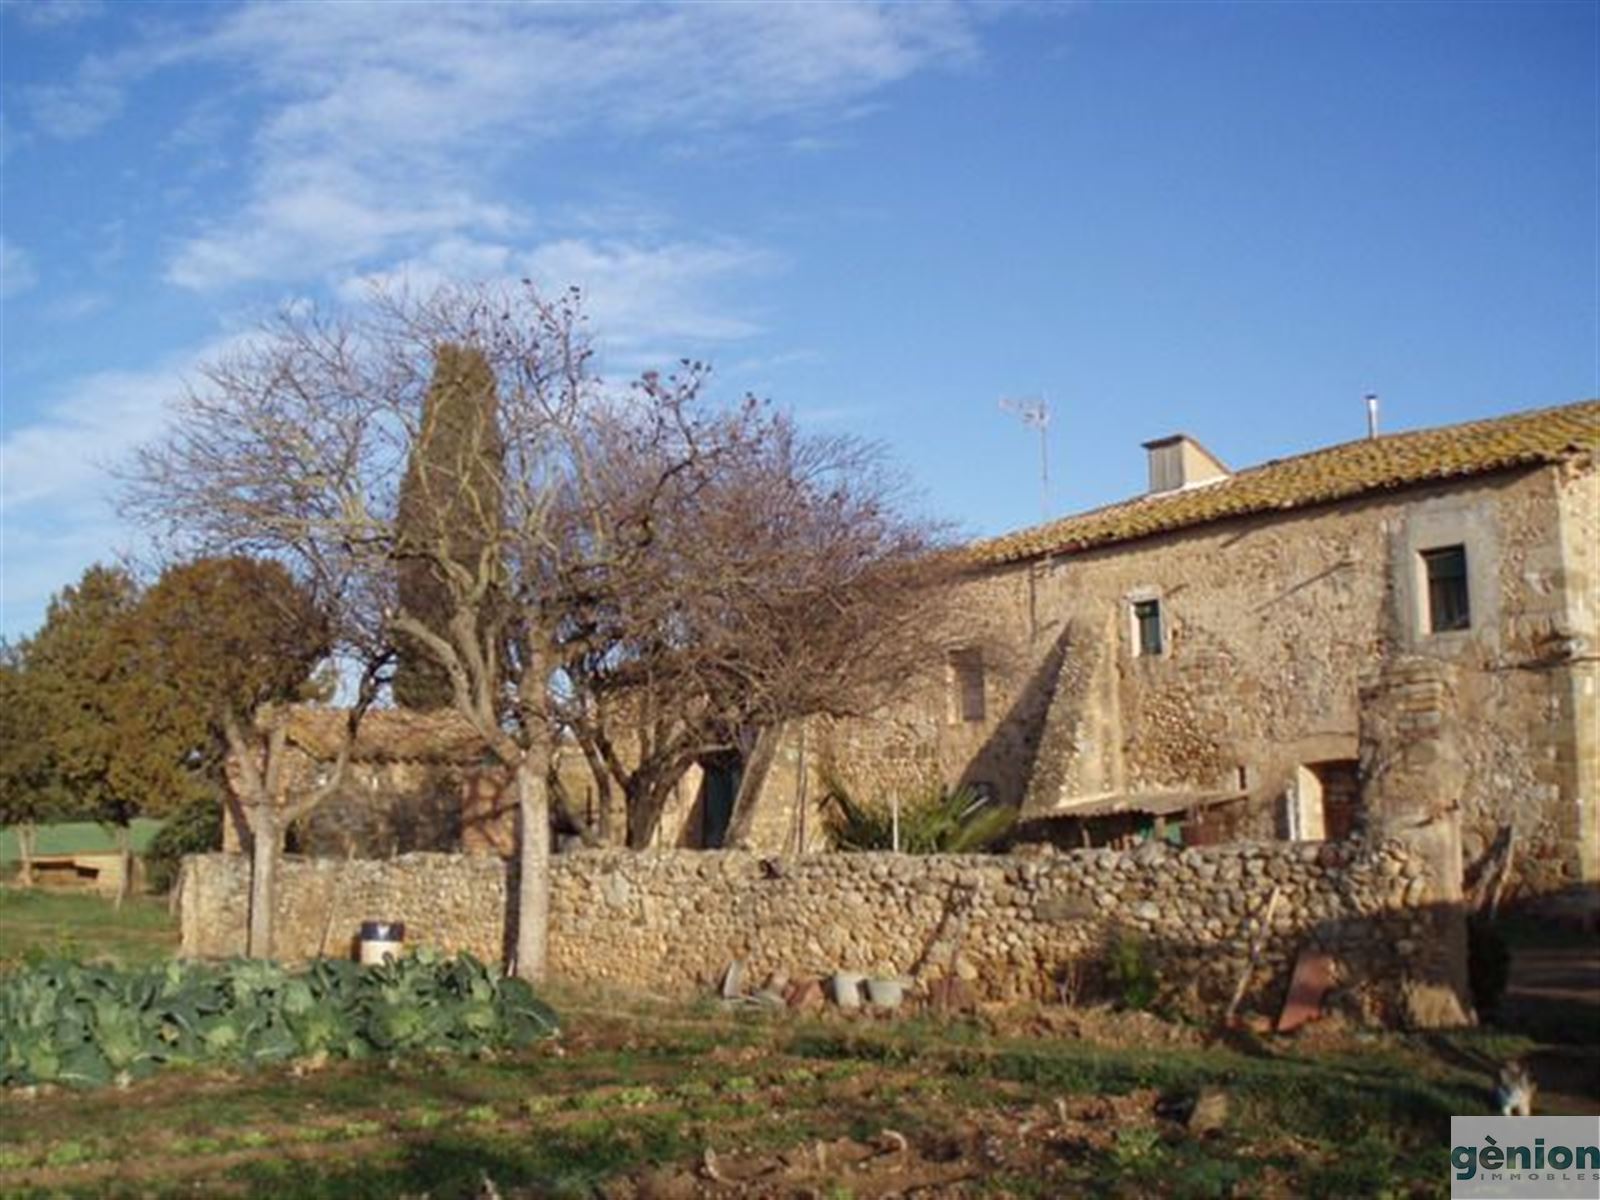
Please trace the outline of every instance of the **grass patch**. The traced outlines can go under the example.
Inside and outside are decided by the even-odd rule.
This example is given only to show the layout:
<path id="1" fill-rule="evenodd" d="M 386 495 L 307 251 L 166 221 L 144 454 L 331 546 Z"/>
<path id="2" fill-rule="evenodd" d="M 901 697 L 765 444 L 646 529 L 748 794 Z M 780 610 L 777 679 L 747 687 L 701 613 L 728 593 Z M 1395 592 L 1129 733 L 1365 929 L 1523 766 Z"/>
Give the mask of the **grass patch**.
<path id="1" fill-rule="evenodd" d="M 166 960 L 178 950 L 179 934 L 164 897 L 132 896 L 118 912 L 110 899 L 86 892 L 0 887 L 0 970 L 38 959 L 59 957 L 87 961 L 111 961 L 128 967 Z"/>
<path id="2" fill-rule="evenodd" d="M 472 1196 L 487 1173 L 499 1187 L 544 1196 L 589 1196 L 611 1179 L 665 1165 L 692 1170 L 706 1148 L 801 1155 L 817 1143 L 845 1137 L 868 1145 L 887 1127 L 926 1147 L 978 1145 L 981 1131 L 1046 1122 L 1058 1097 L 1224 1087 L 1234 1113 L 1226 1132 L 1203 1141 L 1149 1115 L 1124 1130 L 1111 1121 L 1098 1144 L 1053 1146 L 1026 1170 L 1004 1162 L 980 1167 L 977 1190 L 1018 1196 L 1075 1194 L 1204 1197 L 1250 1194 L 1264 1166 L 1290 1195 L 1433 1195 L 1443 1177 L 1442 1141 L 1450 1111 L 1472 1111 L 1476 1096 L 1465 1079 L 1404 1038 L 1385 1039 L 1370 1051 L 1308 1056 L 1242 1054 L 1228 1049 L 1126 1050 L 1073 1042 L 943 1038 L 937 1025 L 771 1021 L 753 1030 L 747 1045 L 702 1052 L 720 1017 L 684 1041 L 652 1019 L 574 1014 L 565 1055 L 536 1050 L 488 1061 L 348 1063 L 297 1076 L 286 1066 L 228 1075 L 163 1074 L 119 1095 L 46 1094 L 31 1102 L 0 1097 L 0 1194 L 167 1195 L 219 1192 L 249 1196 Z M 853 1186 L 844 1167 L 828 1186 Z"/>
<path id="3" fill-rule="evenodd" d="M 115 831 L 112 827 L 91 821 L 87 822 L 70 822 L 42 825 L 36 828 L 34 853 L 36 857 L 70 854 L 110 854 L 116 851 Z M 146 851 L 165 822 L 160 819 L 140 817 L 130 823 L 130 848 L 137 857 Z M 0 867 L 12 867 L 20 864 L 20 850 L 15 826 L 0 828 Z"/>

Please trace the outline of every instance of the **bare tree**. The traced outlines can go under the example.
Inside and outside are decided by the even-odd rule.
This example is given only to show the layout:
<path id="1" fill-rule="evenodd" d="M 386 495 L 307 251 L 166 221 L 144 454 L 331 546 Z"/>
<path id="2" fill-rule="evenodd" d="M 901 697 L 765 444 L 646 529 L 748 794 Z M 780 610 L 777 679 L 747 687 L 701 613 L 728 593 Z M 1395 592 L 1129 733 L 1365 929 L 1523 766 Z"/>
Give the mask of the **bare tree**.
<path id="1" fill-rule="evenodd" d="M 936 530 L 904 515 L 897 478 L 885 469 L 877 447 L 850 437 L 804 437 L 788 416 L 749 402 L 735 412 L 641 440 L 604 429 L 588 460 L 598 486 L 560 516 L 579 529 L 600 525 L 637 534 L 612 540 L 621 557 L 604 562 L 567 552 L 567 561 L 582 561 L 587 587 L 560 592 L 573 600 L 563 670 L 569 685 L 566 719 L 603 787 L 622 793 L 627 843 L 638 848 L 651 842 L 670 793 L 691 763 L 735 753 L 744 767 L 728 839 L 736 843 L 748 835 L 767 770 L 787 722 L 810 715 L 864 715 L 941 657 L 938 622 L 931 616 L 949 560 L 933 552 Z M 676 444 L 679 436 L 693 436 L 698 453 Z"/>
<path id="2" fill-rule="evenodd" d="M 333 317 L 305 311 L 285 313 L 241 349 L 211 365 L 177 403 L 168 435 L 138 452 L 128 474 L 127 509 L 203 552 L 246 552 L 277 558 L 352 613 L 377 613 L 385 636 L 427 654 L 448 680 L 450 703 L 514 777 L 519 819 L 515 970 L 535 980 L 544 974 L 548 909 L 549 770 L 560 718 L 555 674 L 566 629 L 554 588 L 582 585 L 583 571 L 552 554 L 554 505 L 593 486 L 588 457 L 598 416 L 633 408 L 640 427 L 671 428 L 694 386 L 652 383 L 624 397 L 608 398 L 588 369 L 590 354 L 575 292 L 548 301 L 526 286 L 508 293 L 482 288 L 446 288 L 426 298 L 379 295 L 358 314 Z M 498 397 L 498 470 L 461 471 L 451 482 L 452 521 L 433 538 L 400 527 L 400 488 L 410 448 L 419 439 L 436 350 L 449 344 L 487 362 Z M 409 611 L 394 584 L 401 563 L 422 564 L 446 595 L 430 614 Z M 595 524 L 582 549 L 594 561 L 611 557 L 616 531 Z M 408 504 L 424 503 L 433 478 L 414 481 Z M 463 529 L 475 513 L 482 530 Z"/>
<path id="3" fill-rule="evenodd" d="M 559 737 L 574 736 L 599 779 L 615 783 L 627 800 L 627 841 L 642 846 L 654 831 L 666 795 L 693 762 L 807 711 L 857 711 L 885 675 L 886 652 L 916 628 L 911 600 L 929 568 L 927 531 L 895 514 L 892 483 L 868 447 L 849 439 L 809 440 L 753 399 L 723 411 L 702 402 L 706 368 L 694 362 L 611 389 L 594 376 L 576 292 L 549 301 L 527 285 L 515 290 L 450 287 L 423 299 L 379 295 L 357 315 L 286 314 L 181 397 L 169 435 L 137 455 L 127 496 L 131 511 L 207 550 L 261 553 L 283 561 L 352 613 L 378 613 L 385 638 L 428 657 L 448 683 L 449 703 L 514 777 L 519 823 L 515 970 L 538 979 L 545 963 L 552 766 Z M 437 351 L 447 345 L 492 376 L 473 386 L 495 392 L 496 435 L 461 445 L 495 461 L 406 475 L 407 456 L 422 435 Z M 413 611 L 395 581 L 403 564 L 432 580 L 429 612 Z M 450 508 L 449 522 L 401 521 L 417 507 Z"/>

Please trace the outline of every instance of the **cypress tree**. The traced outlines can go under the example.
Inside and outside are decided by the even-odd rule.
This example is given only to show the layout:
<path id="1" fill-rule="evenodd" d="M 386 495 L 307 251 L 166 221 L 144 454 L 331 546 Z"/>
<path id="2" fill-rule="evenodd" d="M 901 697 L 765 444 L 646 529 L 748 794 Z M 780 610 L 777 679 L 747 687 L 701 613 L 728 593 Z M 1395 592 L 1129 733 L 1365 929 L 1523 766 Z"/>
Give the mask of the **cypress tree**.
<path id="1" fill-rule="evenodd" d="M 501 528 L 504 449 L 497 418 L 496 382 L 488 360 L 478 348 L 447 343 L 436 346 L 434 370 L 400 490 L 398 514 L 398 592 L 402 609 L 445 638 L 458 600 L 440 565 L 441 560 L 460 564 L 475 579 Z M 445 708 L 453 703 L 448 673 L 423 646 L 401 644 L 393 686 L 396 704 L 419 710 Z M 483 633 L 491 616 L 487 602 L 479 607 L 479 633 Z"/>

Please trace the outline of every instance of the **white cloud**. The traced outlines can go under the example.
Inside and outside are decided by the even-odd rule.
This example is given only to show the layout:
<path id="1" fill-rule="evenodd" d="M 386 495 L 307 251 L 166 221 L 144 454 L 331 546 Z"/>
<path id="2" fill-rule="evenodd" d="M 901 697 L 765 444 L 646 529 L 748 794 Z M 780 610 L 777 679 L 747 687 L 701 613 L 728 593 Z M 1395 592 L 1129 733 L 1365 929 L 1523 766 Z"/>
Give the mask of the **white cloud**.
<path id="1" fill-rule="evenodd" d="M 252 280 L 289 280 L 420 253 L 433 240 L 502 236 L 514 222 L 508 205 L 495 199 L 497 173 L 555 137 L 666 134 L 656 142 L 715 141 L 730 128 L 749 129 L 775 117 L 809 124 L 846 118 L 874 91 L 925 68 L 964 61 L 975 54 L 971 9 L 951 3 L 900 4 L 839 0 L 831 4 L 752 3 L 558 6 L 497 4 L 405 5 L 354 2 L 310 7 L 258 2 L 231 8 L 202 29 L 191 19 L 152 25 L 139 44 L 83 60 L 71 82 L 34 88 L 29 97 L 34 117 L 48 133 L 82 137 L 116 116 L 128 89 L 145 76 L 180 62 L 222 67 L 267 104 L 251 139 L 247 198 L 240 209 L 185 237 L 170 256 L 167 278 L 200 291 Z M 811 129 L 801 129 L 799 144 L 815 149 L 825 144 Z M 775 145 L 796 139 L 780 130 Z"/>
<path id="2" fill-rule="evenodd" d="M 134 446 L 154 435 L 161 427 L 166 402 L 181 386 L 182 373 L 205 355 L 187 355 L 146 371 L 104 371 L 77 380 L 35 421 L 9 428 L 0 444 L 0 492 L 9 525 L 20 511 L 36 505 L 52 505 L 66 496 L 92 491 L 105 477 L 105 468 Z"/>
<path id="3" fill-rule="evenodd" d="M 671 243 L 659 246 L 567 239 L 541 245 L 523 260 L 527 275 L 547 289 L 575 285 L 585 291 L 590 318 L 613 345 L 636 349 L 656 340 L 706 342 L 745 337 L 760 330 L 750 318 L 723 315 L 714 301 L 719 285 L 733 279 L 771 270 L 779 264 L 775 256 L 759 249 L 735 244 Z"/>
<path id="4" fill-rule="evenodd" d="M 75 380 L 44 406 L 41 416 L 20 426 L 11 421 L 0 444 L 0 525 L 3 529 L 4 628 L 9 635 L 36 626 L 50 593 L 73 580 L 91 562 L 105 559 L 113 547 L 133 544 L 137 534 L 116 517 L 112 500 L 114 483 L 109 470 L 139 445 L 153 439 L 165 425 L 167 405 L 200 363 L 216 358 L 237 340 L 230 338 L 172 356 L 149 369 L 101 371 Z"/>
<path id="5" fill-rule="evenodd" d="M 411 188 L 390 187 L 330 158 L 275 163 L 262 172 L 256 194 L 244 213 L 185 243 L 167 270 L 168 281 L 199 290 L 258 279 L 290 280 L 306 278 L 370 260 L 425 237 L 448 237 L 462 230 L 508 232 L 518 225 L 516 214 L 502 205 L 476 200 L 469 192 L 446 185 L 430 187 L 424 179 Z"/>
<path id="6" fill-rule="evenodd" d="M 30 88 L 26 93 L 35 120 L 45 131 L 58 138 L 69 139 L 83 137 L 98 130 L 121 111 L 124 93 L 121 87 L 106 81 L 80 80 L 70 85 L 42 85 Z"/>
<path id="7" fill-rule="evenodd" d="M 104 10 L 104 4 L 99 0 L 6 0 L 4 7 L 7 13 L 15 16 L 25 24 L 38 29 L 46 29 L 72 24 L 99 16 Z"/>
<path id="8" fill-rule="evenodd" d="M 384 270 L 348 275 L 336 287 L 341 298 L 352 301 L 365 297 L 373 288 L 425 292 L 450 281 L 467 279 L 508 285 L 527 278 L 549 295 L 571 286 L 583 291 L 585 311 L 614 367 L 627 369 L 681 356 L 686 345 L 706 345 L 749 336 L 761 330 L 752 317 L 729 315 L 728 290 L 740 282 L 779 268 L 781 260 L 769 251 L 739 243 L 566 238 L 523 249 L 506 244 L 451 237 L 436 242 L 423 253 Z"/>
<path id="9" fill-rule="evenodd" d="M 30 255 L 23 249 L 0 235 L 0 298 L 9 298 L 33 287 L 39 280 Z"/>

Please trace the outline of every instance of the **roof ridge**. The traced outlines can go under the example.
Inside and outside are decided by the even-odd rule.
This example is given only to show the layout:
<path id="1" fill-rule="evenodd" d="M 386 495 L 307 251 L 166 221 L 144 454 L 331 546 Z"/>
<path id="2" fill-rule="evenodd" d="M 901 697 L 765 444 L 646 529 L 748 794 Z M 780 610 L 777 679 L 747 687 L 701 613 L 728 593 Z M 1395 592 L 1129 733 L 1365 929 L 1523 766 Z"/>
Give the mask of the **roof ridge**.
<path id="1" fill-rule="evenodd" d="M 965 557 L 979 565 L 993 565 L 1124 541 L 1255 512 L 1290 509 L 1441 479 L 1480 474 L 1534 462 L 1551 462 L 1573 451 L 1600 447 L 1600 399 L 1591 398 L 1567 404 L 1354 439 L 1243 467 L 1207 488 L 1140 494 L 1023 529 L 968 543 Z M 1305 468 L 1320 463 L 1336 467 L 1343 461 L 1351 466 L 1345 477 L 1305 482 Z M 1417 463 L 1406 451 L 1438 443 L 1450 439 L 1435 463 Z M 1279 494 L 1252 496 L 1251 491 L 1267 491 L 1277 475 L 1285 478 Z M 1593 438 L 1582 439 L 1585 417 L 1594 420 Z"/>

